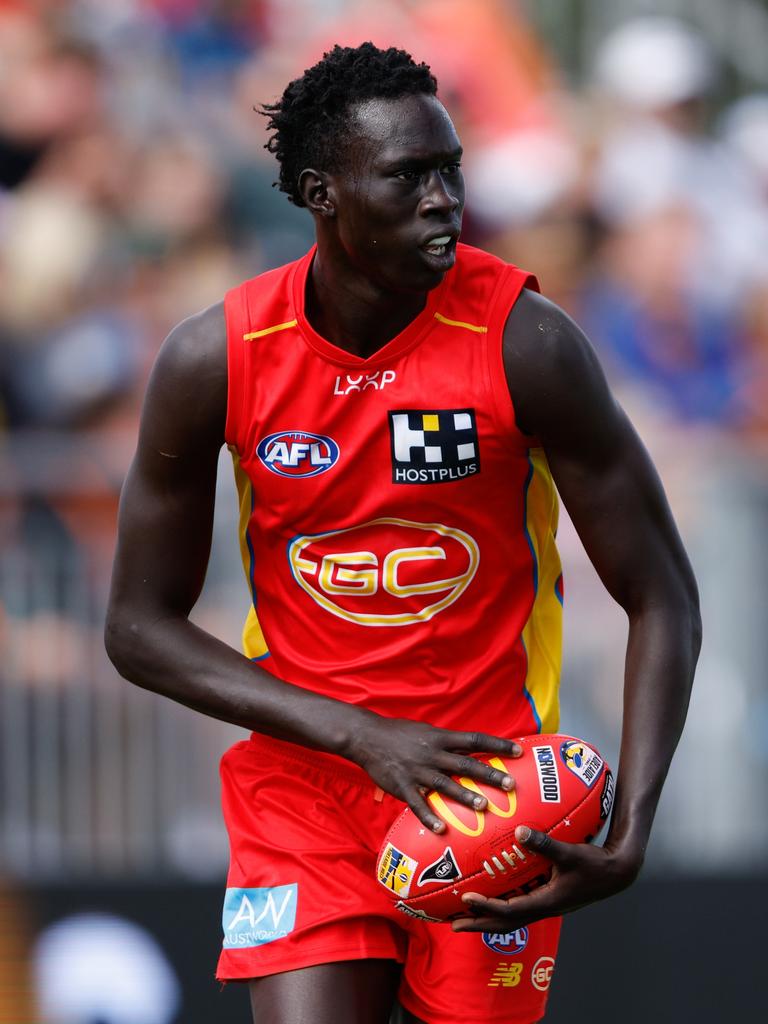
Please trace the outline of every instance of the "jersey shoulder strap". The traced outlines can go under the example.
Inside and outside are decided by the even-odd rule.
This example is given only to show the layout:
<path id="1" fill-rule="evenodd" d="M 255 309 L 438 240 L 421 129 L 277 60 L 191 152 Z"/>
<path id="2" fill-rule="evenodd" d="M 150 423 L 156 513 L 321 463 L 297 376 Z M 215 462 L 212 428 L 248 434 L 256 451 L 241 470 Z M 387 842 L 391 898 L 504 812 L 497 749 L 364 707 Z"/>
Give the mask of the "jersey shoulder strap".
<path id="1" fill-rule="evenodd" d="M 225 442 L 239 450 L 254 381 L 254 373 L 259 372 L 256 363 L 259 339 L 297 328 L 297 320 L 292 291 L 294 275 L 303 263 L 310 261 L 314 253 L 314 249 L 298 260 L 249 279 L 226 293 L 224 302 L 227 336 L 228 392 Z"/>

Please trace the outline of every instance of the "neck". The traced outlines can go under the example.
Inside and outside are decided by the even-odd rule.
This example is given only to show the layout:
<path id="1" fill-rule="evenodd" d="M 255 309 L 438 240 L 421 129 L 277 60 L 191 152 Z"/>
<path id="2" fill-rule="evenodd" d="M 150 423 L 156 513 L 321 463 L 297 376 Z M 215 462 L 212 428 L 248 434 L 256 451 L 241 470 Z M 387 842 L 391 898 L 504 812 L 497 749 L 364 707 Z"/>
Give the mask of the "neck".
<path id="1" fill-rule="evenodd" d="M 426 293 L 396 293 L 379 288 L 367 278 L 336 261 L 330 262 L 319 247 L 307 278 L 306 297 L 306 315 L 313 328 L 325 339 L 343 350 L 362 358 L 371 356 L 408 326 L 423 309 L 426 303 Z"/>

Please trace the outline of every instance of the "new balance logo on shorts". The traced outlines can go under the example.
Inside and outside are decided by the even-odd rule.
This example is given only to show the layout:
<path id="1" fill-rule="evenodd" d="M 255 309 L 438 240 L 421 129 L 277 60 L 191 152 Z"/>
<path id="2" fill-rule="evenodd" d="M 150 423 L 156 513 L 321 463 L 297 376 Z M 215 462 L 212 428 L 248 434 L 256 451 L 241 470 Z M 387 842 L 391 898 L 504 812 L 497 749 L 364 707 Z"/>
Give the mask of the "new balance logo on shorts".
<path id="1" fill-rule="evenodd" d="M 392 479 L 395 484 L 424 484 L 454 481 L 478 473 L 480 469 L 479 448 L 474 408 L 457 410 L 401 410 L 389 412 L 389 419 L 393 474 Z"/>

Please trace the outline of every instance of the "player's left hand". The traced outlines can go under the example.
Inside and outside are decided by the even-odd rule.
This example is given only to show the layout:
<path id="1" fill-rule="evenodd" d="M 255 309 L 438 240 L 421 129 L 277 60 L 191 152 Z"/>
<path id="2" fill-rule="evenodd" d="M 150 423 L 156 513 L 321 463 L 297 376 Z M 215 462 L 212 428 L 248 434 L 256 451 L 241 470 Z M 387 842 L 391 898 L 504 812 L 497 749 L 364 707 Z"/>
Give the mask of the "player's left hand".
<path id="1" fill-rule="evenodd" d="M 629 886 L 637 876 L 641 865 L 613 850 L 607 845 L 602 847 L 560 842 L 543 833 L 519 825 L 515 833 L 518 843 L 552 861 L 552 875 L 547 883 L 528 894 L 507 899 L 489 898 L 477 893 L 466 892 L 463 897 L 468 914 L 451 922 L 455 932 L 510 932 L 541 919 L 564 914 L 613 895 Z"/>

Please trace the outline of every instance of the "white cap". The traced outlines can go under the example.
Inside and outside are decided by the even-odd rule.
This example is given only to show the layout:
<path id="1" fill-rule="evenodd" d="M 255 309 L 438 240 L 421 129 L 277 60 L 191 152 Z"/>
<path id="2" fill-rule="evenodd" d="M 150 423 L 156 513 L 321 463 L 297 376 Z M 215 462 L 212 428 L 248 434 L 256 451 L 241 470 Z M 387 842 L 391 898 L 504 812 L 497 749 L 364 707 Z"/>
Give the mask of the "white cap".
<path id="1" fill-rule="evenodd" d="M 79 913 L 60 920 L 47 928 L 38 939 L 33 955 L 37 993 L 42 1019 L 47 1024 L 80 1024 L 95 1020 L 116 1024 L 169 1024 L 176 1016 L 180 1002 L 180 987 L 174 971 L 163 951 L 149 932 L 133 922 L 109 914 L 95 913 Z"/>
<path id="2" fill-rule="evenodd" d="M 739 153 L 758 173 L 763 181 L 768 182 L 768 93 L 754 93 L 741 98 L 731 105 L 722 117 L 721 128 L 724 141 Z"/>
<path id="3" fill-rule="evenodd" d="M 595 79 L 601 87 L 629 106 L 642 110 L 652 110 L 672 105 L 706 94 L 714 81 L 715 65 L 711 52 L 701 36 L 684 22 L 660 16 L 650 16 L 627 21 L 604 40 L 595 57 Z"/>
<path id="4" fill-rule="evenodd" d="M 575 180 L 578 169 L 577 156 L 572 145 L 563 135 L 542 131 L 528 131 L 502 137 L 490 145 L 477 148 L 470 162 L 467 175 L 471 208 L 481 219 L 500 228 L 532 222 L 562 197 Z"/>

